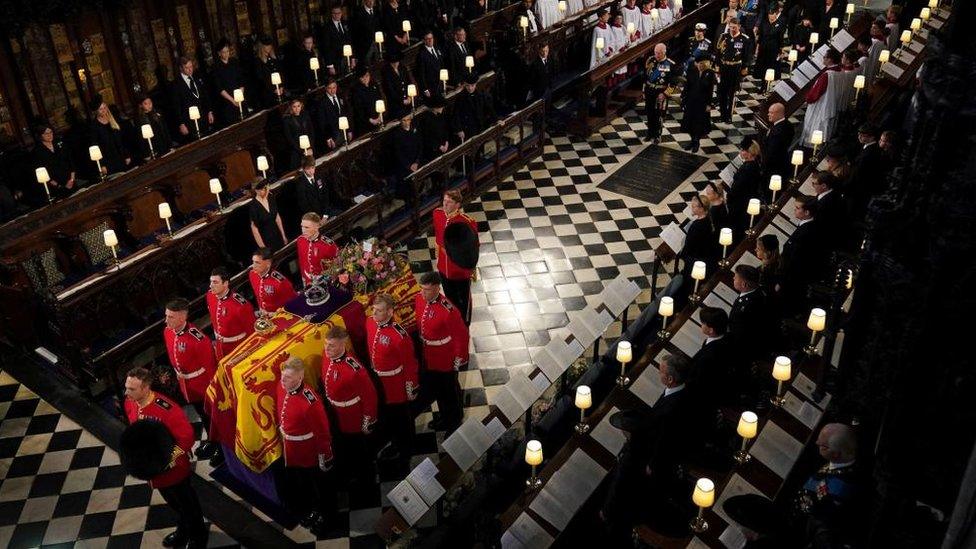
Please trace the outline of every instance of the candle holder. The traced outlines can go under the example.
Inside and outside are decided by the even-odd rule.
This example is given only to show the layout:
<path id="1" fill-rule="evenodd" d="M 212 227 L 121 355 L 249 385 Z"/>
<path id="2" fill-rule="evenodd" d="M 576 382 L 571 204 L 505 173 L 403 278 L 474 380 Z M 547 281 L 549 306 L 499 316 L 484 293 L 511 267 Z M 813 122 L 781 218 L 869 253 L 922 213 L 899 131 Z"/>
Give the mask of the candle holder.
<path id="1" fill-rule="evenodd" d="M 700 303 L 703 298 L 698 293 L 700 282 L 705 279 L 706 273 L 706 264 L 702 261 L 695 261 L 691 271 L 691 277 L 695 280 L 693 293 L 689 297 L 689 301 L 696 304 Z"/>
<path id="2" fill-rule="evenodd" d="M 531 474 L 530 478 L 526 480 L 526 485 L 529 490 L 536 490 L 542 485 L 542 481 L 537 475 L 537 466 L 543 462 L 543 453 L 541 443 L 537 440 L 531 440 L 526 444 L 525 459 L 526 463 L 531 466 Z"/>
<path id="3" fill-rule="evenodd" d="M 754 198 L 749 200 L 747 208 L 747 213 L 749 214 L 750 218 L 749 228 L 745 231 L 748 237 L 752 238 L 756 236 L 758 232 L 757 228 L 754 225 L 754 218 L 761 212 L 762 206 L 758 198 Z"/>
<path id="4" fill-rule="evenodd" d="M 811 337 L 809 343 L 804 350 L 808 356 L 817 356 L 816 343 L 817 336 L 819 332 L 825 330 L 826 310 L 819 308 L 812 309 L 808 318 L 807 326 L 811 331 Z"/>
<path id="5" fill-rule="evenodd" d="M 591 388 L 585 385 L 581 385 L 576 389 L 575 403 L 576 407 L 580 409 L 580 421 L 574 428 L 575 432 L 580 435 L 584 435 L 590 430 L 590 426 L 585 422 L 585 412 L 592 404 Z"/>
<path id="6" fill-rule="evenodd" d="M 708 530 L 708 524 L 705 520 L 703 515 L 705 508 L 710 507 L 714 502 L 714 482 L 707 478 L 700 478 L 696 483 L 693 493 L 692 498 L 693 503 L 698 507 L 698 514 L 689 524 L 689 528 L 695 533 L 699 534 Z"/>
<path id="7" fill-rule="evenodd" d="M 658 338 L 663 340 L 671 337 L 671 332 L 667 328 L 670 316 L 672 316 L 674 312 L 674 299 L 668 296 L 666 296 L 661 298 L 658 312 L 662 319 L 662 329 L 657 334 Z"/>
<path id="8" fill-rule="evenodd" d="M 737 434 L 742 437 L 742 443 L 741 447 L 734 455 L 735 461 L 740 465 L 748 462 L 751 458 L 747 451 L 747 446 L 750 439 L 755 437 L 757 433 L 758 417 L 754 412 L 748 411 L 744 411 L 741 415 L 737 428 Z"/>
<path id="9" fill-rule="evenodd" d="M 719 242 L 723 249 L 723 254 L 722 258 L 718 263 L 721 268 L 725 269 L 729 268 L 731 262 L 727 255 L 727 249 L 732 243 L 732 228 L 721 228 L 720 231 Z"/>
<path id="10" fill-rule="evenodd" d="M 790 380 L 791 376 L 791 360 L 785 356 L 777 356 L 774 362 L 772 373 L 773 379 L 777 381 L 777 388 L 776 392 L 770 399 L 770 403 L 776 407 L 781 407 L 786 399 L 783 396 L 783 383 Z"/>
<path id="11" fill-rule="evenodd" d="M 617 347 L 616 358 L 621 365 L 620 373 L 616 380 L 619 387 L 624 387 L 630 383 L 630 379 L 626 375 L 626 364 L 632 360 L 632 344 L 628 341 L 620 341 Z"/>

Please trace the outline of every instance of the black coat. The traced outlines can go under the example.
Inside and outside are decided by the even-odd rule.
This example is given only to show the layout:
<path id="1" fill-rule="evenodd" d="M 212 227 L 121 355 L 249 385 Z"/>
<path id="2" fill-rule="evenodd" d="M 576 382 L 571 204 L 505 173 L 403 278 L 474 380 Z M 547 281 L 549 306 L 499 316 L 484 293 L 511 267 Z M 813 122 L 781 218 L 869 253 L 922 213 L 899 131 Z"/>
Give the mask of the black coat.
<path id="1" fill-rule="evenodd" d="M 420 134 L 413 126 L 409 131 L 400 126 L 394 133 L 393 138 L 393 152 L 396 176 L 401 180 L 408 176 L 412 172 L 411 165 L 415 163 L 419 165 L 422 164 L 423 156 L 423 146 Z"/>
<path id="2" fill-rule="evenodd" d="M 816 220 L 823 230 L 826 244 L 829 249 L 834 250 L 844 248 L 847 243 L 843 241 L 850 237 L 847 207 L 839 191 L 835 189 L 823 196 L 818 198 Z"/>
<path id="3" fill-rule="evenodd" d="M 528 68 L 529 80 L 530 100 L 533 101 L 543 98 L 548 98 L 550 92 L 555 71 L 554 71 L 552 58 L 550 57 L 543 61 L 541 57 L 536 57 Z"/>
<path id="4" fill-rule="evenodd" d="M 448 68 L 448 83 L 452 85 L 456 85 L 463 80 L 468 73 L 468 70 L 465 66 L 465 58 L 468 56 L 473 56 L 473 49 L 467 44 L 463 44 L 463 49 L 452 38 L 448 43 L 446 47 L 446 63 L 444 68 Z"/>
<path id="5" fill-rule="evenodd" d="M 363 62 L 370 49 L 373 45 L 375 38 L 375 32 L 381 30 L 382 25 L 381 20 L 380 9 L 374 4 L 372 14 L 368 14 L 364 6 L 360 5 L 354 10 L 351 22 L 352 32 L 352 36 L 354 52 L 359 62 Z"/>
<path id="6" fill-rule="evenodd" d="M 424 151 L 423 157 L 424 161 L 429 161 L 441 155 L 442 153 L 439 148 L 445 143 L 449 143 L 451 132 L 454 126 L 453 122 L 446 111 L 442 111 L 441 115 L 430 111 L 422 120 L 420 130 Z"/>
<path id="7" fill-rule="evenodd" d="M 732 305 L 729 315 L 729 326 L 727 334 L 735 348 L 735 352 L 740 359 L 747 363 L 764 356 L 771 342 L 773 336 L 772 323 L 773 319 L 769 310 L 766 296 L 762 289 L 757 289 L 751 292 L 739 296 Z"/>
<path id="8" fill-rule="evenodd" d="M 495 114 L 491 99 L 485 93 L 476 90 L 474 93 L 462 92 L 457 98 L 455 109 L 458 124 L 467 139 L 484 131 L 495 119 Z"/>
<path id="9" fill-rule="evenodd" d="M 405 65 L 401 62 L 395 72 L 392 65 L 388 63 L 384 66 L 382 75 L 382 84 L 383 92 L 386 98 L 386 103 L 388 114 L 391 119 L 398 118 L 410 111 L 409 101 L 405 106 L 404 101 L 407 97 L 407 86 L 410 82 L 410 76 Z"/>
<path id="10" fill-rule="evenodd" d="M 46 167 L 50 179 L 49 188 L 53 196 L 69 195 L 71 191 L 64 187 L 71 178 L 71 174 L 76 172 L 70 153 L 63 142 L 56 140 L 53 145 L 55 150 L 51 151 L 40 143 L 33 149 L 33 168 Z M 32 185 L 27 188 L 33 190 L 42 185 Z"/>
<path id="11" fill-rule="evenodd" d="M 337 74 L 342 74 L 344 70 L 347 70 L 346 61 L 342 54 L 343 45 L 352 45 L 352 38 L 349 26 L 345 21 L 340 21 L 338 29 L 331 18 L 323 24 L 323 43 L 322 45 L 324 61 L 322 65 L 326 70 L 331 65 Z"/>
<path id="12" fill-rule="evenodd" d="M 375 101 L 381 99 L 379 91 L 375 83 L 371 82 L 368 86 L 357 81 L 352 91 L 351 97 L 354 119 L 353 127 L 358 135 L 363 135 L 379 127 L 372 124 L 369 120 L 379 117 L 375 109 Z"/>
<path id="13" fill-rule="evenodd" d="M 210 130 L 208 115 L 212 110 L 207 89 L 202 79 L 196 75 L 191 78 L 196 87 L 195 92 L 184 79 L 180 72 L 170 84 L 170 99 L 172 106 L 174 126 L 185 124 L 190 133 L 185 140 L 196 139 L 194 122 L 189 117 L 189 108 L 194 105 L 199 109 L 201 117 L 198 121 L 201 134 L 206 135 Z"/>
<path id="14" fill-rule="evenodd" d="M 292 179 L 293 190 L 298 213 L 302 215 L 309 212 L 314 212 L 322 215 L 335 216 L 342 212 L 342 200 L 331 186 L 317 176 L 311 182 L 301 170 L 298 175 Z"/>
<path id="15" fill-rule="evenodd" d="M 862 220 L 866 212 L 868 204 L 873 197 L 879 195 L 885 188 L 886 167 L 883 152 L 877 142 L 861 149 L 853 163 L 850 179 L 844 190 L 849 203 L 851 219 L 858 221 Z"/>
<path id="16" fill-rule="evenodd" d="M 213 82 L 215 113 L 221 126 L 228 126 L 240 120 L 240 109 L 220 95 L 220 91 L 226 91 L 232 98 L 234 90 L 244 87 L 243 74 L 238 59 L 230 58 L 226 64 L 218 60 L 215 64 L 213 75 Z M 245 103 L 249 99 L 245 89 Z"/>
<path id="17" fill-rule="evenodd" d="M 791 171 L 789 167 L 791 151 L 795 133 L 793 125 L 786 118 L 769 128 L 761 146 L 763 155 L 764 169 L 763 179 L 768 182 L 770 175 L 781 175 L 785 180 Z"/>
<path id="18" fill-rule="evenodd" d="M 784 244 L 782 249 L 783 275 L 782 281 L 784 305 L 787 312 L 796 313 L 805 309 L 807 288 L 811 283 L 824 279 L 828 271 L 829 250 L 818 220 L 811 220 L 799 226 Z"/>
<path id="19" fill-rule="evenodd" d="M 271 74 L 275 72 L 281 73 L 281 66 L 279 60 L 275 57 L 269 57 L 266 62 L 261 62 L 259 58 L 255 60 L 255 79 L 257 102 L 261 108 L 270 108 L 278 103 L 278 97 L 275 93 L 275 87 L 271 83 Z M 284 89 L 284 78 L 282 75 L 282 89 Z"/>
<path id="20" fill-rule="evenodd" d="M 300 146 L 300 136 L 305 135 L 309 137 L 310 145 L 314 146 L 315 138 L 314 128 L 310 116 L 306 111 L 302 111 L 298 116 L 284 116 L 283 121 L 284 135 L 289 146 L 290 160 L 289 170 L 299 168 L 304 153 Z"/>
<path id="21" fill-rule="evenodd" d="M 737 242 L 744 236 L 744 231 L 748 228 L 749 216 L 746 212 L 749 199 L 762 197 L 763 187 L 761 183 L 761 169 L 758 161 L 749 161 L 743 163 L 733 176 L 731 188 L 727 193 L 726 200 L 730 214 L 734 237 Z"/>
<path id="22" fill-rule="evenodd" d="M 777 64 L 777 57 L 782 47 L 786 28 L 786 19 L 782 14 L 771 24 L 767 16 L 763 16 L 759 24 L 759 32 L 757 37 L 758 49 L 758 53 L 756 61 L 756 71 L 764 73 L 765 69 L 770 68 L 775 68 Z"/>
<path id="23" fill-rule="evenodd" d="M 107 169 L 107 174 L 122 172 L 128 169 L 124 160 L 129 157 L 123 141 L 121 130 L 112 129 L 109 124 L 100 124 L 97 119 L 93 119 L 91 126 L 91 137 L 93 145 L 98 145 L 103 156 L 100 164 Z"/>
<path id="24" fill-rule="evenodd" d="M 709 110 L 716 84 L 716 73 L 710 69 L 700 73 L 696 66 L 692 65 L 689 69 L 685 86 L 681 96 L 684 113 L 681 123 L 681 130 L 691 135 L 693 139 L 699 139 L 708 134 L 711 129 Z"/>
<path id="25" fill-rule="evenodd" d="M 344 144 L 343 133 L 339 128 L 339 118 L 345 116 L 352 121 L 346 102 L 337 94 L 335 99 L 338 104 L 338 106 L 326 95 L 322 96 L 317 112 L 319 117 L 319 126 L 322 130 L 326 139 L 333 139 L 337 146 Z"/>
<path id="26" fill-rule="evenodd" d="M 685 261 L 683 272 L 689 277 L 694 261 L 704 261 L 706 265 L 706 273 L 715 273 L 715 267 L 720 255 L 717 242 L 717 235 L 709 217 L 699 219 L 693 219 L 687 228 L 684 246 L 680 253 L 680 257 Z"/>
<path id="27" fill-rule="evenodd" d="M 151 140 L 152 141 L 153 151 L 157 157 L 165 154 L 174 148 L 174 143 L 165 120 L 160 112 L 154 110 L 150 113 L 139 112 L 136 119 L 136 125 L 141 138 L 141 128 L 144 124 L 148 124 L 152 127 L 154 136 Z M 140 139 L 139 142 L 141 146 L 141 159 L 149 158 L 150 154 L 149 144 L 145 139 Z"/>
<path id="28" fill-rule="evenodd" d="M 443 53 L 438 48 L 434 48 L 436 54 L 432 54 L 425 46 L 421 46 L 420 52 L 418 53 L 416 74 L 418 87 L 418 93 L 423 94 L 428 91 L 431 96 L 443 94 L 443 87 L 439 79 L 440 68 L 444 68 L 445 59 Z"/>
<path id="29" fill-rule="evenodd" d="M 693 358 L 689 386 L 694 387 L 701 402 L 711 410 L 734 402 L 736 393 L 736 367 L 739 366 L 732 341 L 729 337 L 722 337 L 704 345 Z"/>

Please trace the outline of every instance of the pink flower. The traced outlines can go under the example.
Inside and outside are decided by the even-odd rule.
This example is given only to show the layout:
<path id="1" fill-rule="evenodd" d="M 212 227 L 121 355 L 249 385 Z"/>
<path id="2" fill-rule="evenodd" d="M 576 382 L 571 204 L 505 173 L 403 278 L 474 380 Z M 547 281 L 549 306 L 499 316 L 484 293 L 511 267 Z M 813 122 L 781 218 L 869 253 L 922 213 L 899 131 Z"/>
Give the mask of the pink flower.
<path id="1" fill-rule="evenodd" d="M 367 264 L 367 259 L 365 258 L 361 258 L 358 262 L 359 265 L 363 267 L 365 267 Z"/>
<path id="2" fill-rule="evenodd" d="M 364 258 L 367 259 L 371 258 L 372 254 L 371 252 L 365 252 L 363 255 Z"/>
<path id="3" fill-rule="evenodd" d="M 350 277 L 348 273 L 343 273 L 338 276 L 339 283 L 343 284 L 347 284 L 349 283 L 349 279 Z"/>

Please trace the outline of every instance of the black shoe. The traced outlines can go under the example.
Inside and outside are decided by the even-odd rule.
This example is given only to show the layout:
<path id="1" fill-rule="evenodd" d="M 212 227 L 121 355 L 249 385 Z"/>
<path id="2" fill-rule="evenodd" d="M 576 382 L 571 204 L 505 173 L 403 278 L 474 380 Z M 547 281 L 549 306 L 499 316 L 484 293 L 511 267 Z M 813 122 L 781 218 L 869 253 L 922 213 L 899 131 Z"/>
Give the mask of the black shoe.
<path id="1" fill-rule="evenodd" d="M 218 467 L 223 464 L 225 460 L 223 452 L 219 448 L 209 460 L 210 466 L 214 468 Z"/>
<path id="2" fill-rule="evenodd" d="M 660 143 L 660 139 L 659 137 L 655 137 L 652 142 L 655 145 L 659 145 Z"/>
<path id="3" fill-rule="evenodd" d="M 645 134 L 644 138 L 643 136 L 643 141 L 648 142 L 652 140 L 654 138 L 649 134 Z"/>
<path id="4" fill-rule="evenodd" d="M 399 449 L 391 443 L 390 443 L 381 450 L 378 454 L 378 459 L 385 461 L 390 461 L 398 459 L 401 455 Z"/>
<path id="5" fill-rule="evenodd" d="M 189 542 L 189 536 L 181 532 L 178 529 L 164 537 L 162 543 L 163 547 L 181 547 Z"/>
<path id="6" fill-rule="evenodd" d="M 194 452 L 194 455 L 200 460 L 210 460 L 219 450 L 219 446 L 209 441 L 203 441 Z"/>
<path id="7" fill-rule="evenodd" d="M 445 425 L 443 421 L 439 418 L 428 422 L 427 427 L 429 430 L 436 431 L 443 430 Z"/>
<path id="8" fill-rule="evenodd" d="M 306 528 L 311 528 L 321 521 L 321 517 L 318 513 L 313 511 L 304 517 L 299 521 L 300 525 Z"/>

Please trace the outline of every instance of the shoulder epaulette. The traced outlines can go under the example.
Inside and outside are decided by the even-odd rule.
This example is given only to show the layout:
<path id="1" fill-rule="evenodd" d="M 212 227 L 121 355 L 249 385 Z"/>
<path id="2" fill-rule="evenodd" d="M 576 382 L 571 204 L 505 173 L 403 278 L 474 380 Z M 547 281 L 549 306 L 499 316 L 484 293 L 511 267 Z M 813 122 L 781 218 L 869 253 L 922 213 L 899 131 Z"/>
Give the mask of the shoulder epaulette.
<path id="1" fill-rule="evenodd" d="M 314 393 L 309 388 L 305 388 L 302 393 L 305 397 L 310 403 L 314 403 L 316 401 L 316 397 Z"/>
<path id="2" fill-rule="evenodd" d="M 166 400 L 160 397 L 157 397 L 154 402 L 159 406 L 164 409 L 169 411 L 172 407 L 170 403 Z"/>
<path id="3" fill-rule="evenodd" d="M 349 365 L 355 370 L 359 370 L 360 366 L 357 361 L 352 358 L 353 357 L 346 356 L 345 358 L 345 362 Z"/>
<path id="4" fill-rule="evenodd" d="M 199 331 L 196 327 L 191 326 L 187 331 L 189 334 L 199 341 L 202 341 L 205 337 L 203 333 Z"/>
<path id="5" fill-rule="evenodd" d="M 395 322 L 392 324 L 394 328 L 398 333 L 400 335 L 405 338 L 409 337 L 409 336 L 406 330 L 398 323 Z"/>
<path id="6" fill-rule="evenodd" d="M 233 299 L 239 303 L 243 305 L 245 305 L 248 303 L 245 298 L 238 293 L 234 292 L 236 293 L 233 293 Z"/>
<path id="7" fill-rule="evenodd" d="M 286 279 L 285 278 L 282 274 L 277 271 L 272 271 L 270 274 L 271 277 L 277 279 L 275 280 L 283 281 Z"/>
<path id="8" fill-rule="evenodd" d="M 446 297 L 442 296 L 440 297 L 442 298 L 437 301 L 447 310 L 452 311 L 454 307 L 452 303 L 446 298 Z"/>

